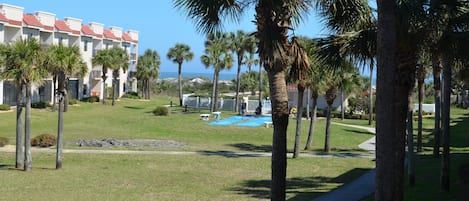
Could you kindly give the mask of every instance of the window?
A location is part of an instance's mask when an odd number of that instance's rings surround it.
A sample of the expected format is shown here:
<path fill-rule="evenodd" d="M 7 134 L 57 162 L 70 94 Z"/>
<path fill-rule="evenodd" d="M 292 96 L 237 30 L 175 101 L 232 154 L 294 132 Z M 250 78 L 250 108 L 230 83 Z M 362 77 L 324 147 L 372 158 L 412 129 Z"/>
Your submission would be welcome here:
<path fill-rule="evenodd" d="M 84 43 L 84 51 L 86 52 L 88 49 L 88 41 L 85 40 Z"/>

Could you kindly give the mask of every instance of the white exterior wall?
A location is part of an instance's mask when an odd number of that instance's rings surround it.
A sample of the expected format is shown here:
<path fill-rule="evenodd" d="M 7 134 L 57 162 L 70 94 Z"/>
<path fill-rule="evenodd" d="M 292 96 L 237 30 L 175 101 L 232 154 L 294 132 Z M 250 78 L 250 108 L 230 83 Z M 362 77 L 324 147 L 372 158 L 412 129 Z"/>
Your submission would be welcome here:
<path fill-rule="evenodd" d="M 89 96 L 93 90 L 99 93 L 102 99 L 103 84 L 101 78 L 101 74 L 91 73 L 95 70 L 102 71 L 102 66 L 92 66 L 92 58 L 96 51 L 105 47 L 105 43 L 109 44 L 109 47 L 114 46 L 123 47 L 122 44 L 124 43 L 128 44 L 128 53 L 138 53 L 137 45 L 132 42 L 126 42 L 122 40 L 107 40 L 102 38 L 104 34 L 104 24 L 93 22 L 89 23 L 89 28 L 98 36 L 86 36 L 81 32 L 83 23 L 81 19 L 67 17 L 63 20 L 74 33 L 62 32 L 55 28 L 56 18 L 56 14 L 38 11 L 33 14 L 45 27 L 26 26 L 23 21 L 24 8 L 5 4 L 0 4 L 0 10 L 9 20 L 13 20 L 17 22 L 16 24 L 7 23 L 6 26 L 0 23 L 0 43 L 7 42 L 13 42 L 22 37 L 26 39 L 33 37 L 40 41 L 43 46 L 55 45 L 62 44 L 70 47 L 74 46 L 78 46 L 83 60 L 88 66 L 88 72 L 84 78 L 71 78 L 79 81 L 78 97 Z M 124 95 L 124 83 L 127 83 L 127 77 L 128 71 L 124 72 L 120 69 L 119 84 L 119 96 Z M 122 38 L 124 33 L 122 28 L 111 25 L 110 30 L 117 38 Z M 33 101 L 39 101 L 40 97 L 38 88 L 41 86 L 33 86 Z M 0 103 L 3 103 L 4 91 L 4 82 L 0 79 Z M 138 41 L 138 32 L 130 30 L 126 32 L 133 40 Z M 112 71 L 108 71 L 106 83 L 110 87 L 112 83 Z M 82 85 L 86 85 L 86 89 L 82 89 Z M 48 78 L 49 85 L 52 78 Z M 51 93 L 51 101 L 54 95 Z M 130 62 L 131 64 L 137 62 L 136 61 Z M 50 31 L 49 27 L 54 29 Z"/>
<path fill-rule="evenodd" d="M 22 7 L 12 5 L 4 4 L 0 4 L 0 9 L 8 19 L 21 22 L 23 21 L 23 16 L 24 8 Z"/>

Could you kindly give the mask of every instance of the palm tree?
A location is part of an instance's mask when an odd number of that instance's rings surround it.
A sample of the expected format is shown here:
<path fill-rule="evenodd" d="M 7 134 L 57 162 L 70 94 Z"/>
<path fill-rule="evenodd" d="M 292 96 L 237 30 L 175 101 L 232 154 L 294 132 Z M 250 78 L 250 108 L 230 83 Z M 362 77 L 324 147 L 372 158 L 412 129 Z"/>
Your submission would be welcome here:
<path fill-rule="evenodd" d="M 137 76 L 138 80 L 141 80 L 142 84 L 142 96 L 146 99 L 150 99 L 150 81 L 157 78 L 159 75 L 159 68 L 161 63 L 160 58 L 157 52 L 154 50 L 147 49 L 144 53 L 144 55 L 139 56 L 139 61 L 137 65 Z"/>
<path fill-rule="evenodd" d="M 58 120 L 57 143 L 56 165 L 56 169 L 61 169 L 63 156 L 62 157 L 63 141 L 63 112 L 65 112 L 64 103 L 68 96 L 67 90 L 66 89 L 67 81 L 72 74 L 76 74 L 80 77 L 83 77 L 87 70 L 86 66 L 83 62 L 78 47 L 66 47 L 62 45 L 55 45 L 47 48 L 47 61 L 48 69 L 54 69 L 58 72 L 57 76 L 58 84 L 58 90 L 56 91 L 59 101 Z"/>
<path fill-rule="evenodd" d="M 309 58 L 307 52 L 302 45 L 299 44 L 297 37 L 293 37 L 291 44 L 291 56 L 292 62 L 289 74 L 289 82 L 297 82 L 298 96 L 296 119 L 296 125 L 295 140 L 293 158 L 297 158 L 299 156 L 300 144 L 301 126 L 303 110 L 303 106 L 304 92 L 307 86 L 307 76 L 310 70 L 310 65 Z"/>
<path fill-rule="evenodd" d="M 182 84 L 181 77 L 182 69 L 182 65 L 184 61 L 191 61 L 194 56 L 193 52 L 191 52 L 190 48 L 188 45 L 179 43 L 175 45 L 175 47 L 170 48 L 167 54 L 167 58 L 178 64 L 178 78 L 179 98 L 179 106 L 182 106 Z"/>
<path fill-rule="evenodd" d="M 36 39 L 32 39 L 26 40 L 20 39 L 7 48 L 5 56 L 6 68 L 2 77 L 15 79 L 17 83 L 24 86 L 26 91 L 25 114 L 25 120 L 24 127 L 25 131 L 24 142 L 24 171 L 30 171 L 32 167 L 31 144 L 30 136 L 31 134 L 31 108 L 32 86 L 35 83 L 40 83 L 47 75 L 47 71 L 44 67 L 44 54 L 39 43 Z M 18 91 L 22 91 L 20 87 Z"/>
<path fill-rule="evenodd" d="M 114 64 L 109 67 L 113 70 L 112 75 L 113 75 L 112 86 L 112 103 L 113 107 L 115 105 L 116 91 L 118 84 L 118 78 L 120 74 L 120 72 L 121 68 L 124 73 L 125 73 L 129 67 L 129 54 L 123 49 L 119 47 L 114 47 L 110 49 L 112 54 L 112 63 Z"/>
<path fill-rule="evenodd" d="M 236 80 L 235 107 L 235 111 L 238 112 L 239 110 L 239 96 L 240 84 L 241 68 L 241 64 L 246 63 L 245 58 L 245 54 L 249 52 L 252 56 L 255 51 L 256 46 L 255 39 L 252 35 L 248 35 L 243 32 L 242 30 L 238 30 L 235 35 L 232 31 L 229 35 L 229 42 L 230 42 L 229 46 L 232 51 L 236 54 L 237 58 L 237 76 Z"/>
<path fill-rule="evenodd" d="M 102 50 L 98 50 L 95 56 L 93 56 L 92 61 L 93 65 L 102 65 L 102 77 L 101 75 L 103 86 L 102 91 L 103 93 L 102 104 L 105 104 L 105 100 L 107 96 L 106 83 L 107 75 L 106 75 L 109 68 L 114 65 L 112 56 L 113 57 L 112 53 L 110 49 L 100 49 Z"/>
<path fill-rule="evenodd" d="M 330 137 L 331 133 L 330 131 L 331 119 L 332 105 L 334 101 L 337 96 L 337 92 L 342 88 L 340 84 L 343 84 L 343 80 L 348 79 L 352 83 L 357 83 L 356 79 L 359 75 L 356 69 L 351 62 L 343 61 L 342 63 L 343 67 L 339 69 L 329 72 L 325 79 L 326 79 L 327 88 L 325 94 L 325 98 L 328 106 L 326 113 L 326 126 L 324 152 L 330 152 Z"/>
<path fill-rule="evenodd" d="M 233 1 L 210 1 L 188 0 L 174 0 L 175 6 L 186 11 L 187 16 L 195 20 L 196 25 L 199 30 L 204 33 L 212 33 L 216 30 L 219 30 L 221 25 L 221 19 L 239 19 L 242 13 L 247 6 L 255 4 L 255 20 L 257 27 L 257 31 L 255 35 L 258 40 L 258 51 L 259 57 L 267 73 L 269 80 L 270 91 L 272 106 L 272 116 L 274 127 L 273 133 L 272 156 L 272 163 L 271 200 L 285 200 L 286 178 L 286 132 L 288 125 L 288 101 L 285 78 L 285 71 L 288 65 L 289 57 L 289 51 L 288 30 L 292 25 L 298 25 L 302 15 L 306 13 L 310 7 L 310 1 L 306 0 L 275 1 L 265 0 L 249 1 L 251 0 Z"/>
<path fill-rule="evenodd" d="M 211 108 L 211 112 L 217 111 L 218 88 L 219 72 L 222 70 L 231 68 L 233 64 L 234 60 L 233 56 L 229 53 L 228 49 L 229 45 L 227 35 L 218 31 L 217 33 L 213 34 L 209 34 L 205 43 L 205 54 L 201 56 L 201 60 L 203 64 L 207 67 L 211 66 L 214 68 L 213 83 L 211 100 L 212 100 Z"/>

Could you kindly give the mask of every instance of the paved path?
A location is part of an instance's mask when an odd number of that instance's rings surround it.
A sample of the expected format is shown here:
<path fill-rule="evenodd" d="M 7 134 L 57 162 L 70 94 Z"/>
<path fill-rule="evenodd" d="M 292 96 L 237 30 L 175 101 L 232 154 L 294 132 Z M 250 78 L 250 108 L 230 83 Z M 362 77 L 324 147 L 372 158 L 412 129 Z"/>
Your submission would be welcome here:
<path fill-rule="evenodd" d="M 373 193 L 375 189 L 375 169 L 373 169 L 351 182 L 342 186 L 335 190 L 325 194 L 313 200 L 314 201 L 358 201 Z M 375 150 L 375 137 L 373 137 L 359 145 L 359 147 L 370 152 L 374 154 Z M 334 123 L 332 124 L 357 128 L 365 130 L 371 133 L 375 133 L 375 128 L 343 124 L 339 123 Z"/>

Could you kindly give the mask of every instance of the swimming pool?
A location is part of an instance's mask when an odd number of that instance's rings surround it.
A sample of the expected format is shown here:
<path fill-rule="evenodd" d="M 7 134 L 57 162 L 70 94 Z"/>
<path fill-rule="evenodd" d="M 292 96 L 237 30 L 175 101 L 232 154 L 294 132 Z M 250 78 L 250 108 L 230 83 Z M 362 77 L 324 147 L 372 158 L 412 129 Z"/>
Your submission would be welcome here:
<path fill-rule="evenodd" d="M 210 125 L 217 126 L 226 126 L 239 122 L 243 120 L 242 116 L 233 116 L 231 117 L 226 118 L 216 121 L 211 122 L 207 123 Z M 245 118 L 246 120 L 246 117 Z"/>
<path fill-rule="evenodd" d="M 261 117 L 252 118 L 248 120 L 238 124 L 236 124 L 236 126 L 247 127 L 255 127 L 260 126 L 264 124 L 264 122 L 271 122 L 272 120 L 271 116 L 259 116 Z"/>

